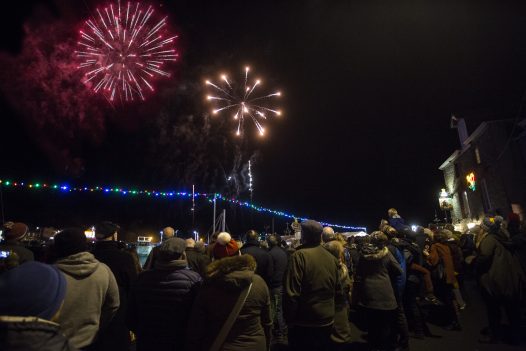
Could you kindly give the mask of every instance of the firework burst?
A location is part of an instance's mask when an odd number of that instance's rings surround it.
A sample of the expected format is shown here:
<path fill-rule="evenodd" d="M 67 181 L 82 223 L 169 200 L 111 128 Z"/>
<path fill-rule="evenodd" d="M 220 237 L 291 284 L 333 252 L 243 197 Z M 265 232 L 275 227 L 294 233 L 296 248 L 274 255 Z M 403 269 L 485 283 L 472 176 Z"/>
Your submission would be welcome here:
<path fill-rule="evenodd" d="M 169 35 L 167 27 L 167 17 L 157 18 L 151 5 L 145 10 L 139 2 L 123 4 L 119 1 L 115 4 L 111 4 L 102 9 L 97 8 L 92 18 L 86 20 L 78 42 L 78 50 L 74 52 L 81 62 L 78 67 L 84 71 L 83 82 L 96 93 L 103 93 L 111 102 L 117 97 L 122 101 L 132 101 L 136 98 L 144 99 L 147 91 L 154 92 L 153 81 L 161 77 L 170 77 L 170 73 L 162 66 L 166 64 L 177 60 L 178 56 L 174 45 L 177 35 Z"/>
<path fill-rule="evenodd" d="M 236 135 L 239 136 L 243 133 L 245 119 L 248 118 L 253 122 L 262 137 L 265 133 L 265 129 L 263 124 L 270 115 L 277 116 L 281 116 L 281 111 L 272 106 L 271 98 L 282 96 L 280 91 L 264 95 L 258 94 L 258 87 L 262 85 L 261 79 L 257 79 L 253 81 L 249 79 L 250 67 L 245 67 L 243 81 L 239 83 L 229 79 L 226 74 L 221 74 L 219 83 L 215 83 L 209 80 L 205 82 L 207 86 L 211 87 L 214 95 L 211 93 L 206 97 L 214 106 L 212 114 L 217 114 L 223 111 L 230 111 L 237 126 Z"/>

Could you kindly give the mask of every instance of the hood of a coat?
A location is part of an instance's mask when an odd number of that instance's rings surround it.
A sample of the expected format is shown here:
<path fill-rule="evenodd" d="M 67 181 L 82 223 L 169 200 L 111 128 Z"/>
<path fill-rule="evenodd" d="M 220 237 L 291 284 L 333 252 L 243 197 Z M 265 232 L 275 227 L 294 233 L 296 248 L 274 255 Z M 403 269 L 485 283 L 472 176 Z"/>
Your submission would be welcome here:
<path fill-rule="evenodd" d="M 389 253 L 389 250 L 386 246 L 381 249 L 373 245 L 370 244 L 362 246 L 361 254 L 364 259 L 371 260 L 379 260 L 383 258 Z"/>
<path fill-rule="evenodd" d="M 252 280 L 256 267 L 256 260 L 250 255 L 242 255 L 238 256 L 228 257 L 213 261 L 207 268 L 207 281 L 212 284 L 217 283 L 233 288 L 241 288 L 247 286 Z"/>
<path fill-rule="evenodd" d="M 87 252 L 81 252 L 76 254 L 68 256 L 57 261 L 55 264 L 60 270 L 74 277 L 79 278 L 84 278 L 90 276 L 98 267 L 100 263 L 91 253 Z"/>

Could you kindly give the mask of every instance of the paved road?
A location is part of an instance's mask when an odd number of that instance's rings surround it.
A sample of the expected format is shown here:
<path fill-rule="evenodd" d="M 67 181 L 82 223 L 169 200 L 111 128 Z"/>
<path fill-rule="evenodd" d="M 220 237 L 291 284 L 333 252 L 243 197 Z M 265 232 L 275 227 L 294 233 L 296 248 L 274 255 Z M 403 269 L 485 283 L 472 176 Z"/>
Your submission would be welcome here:
<path fill-rule="evenodd" d="M 462 332 L 454 331 L 447 331 L 438 326 L 428 323 L 432 333 L 442 337 L 438 338 L 426 338 L 422 340 L 410 338 L 410 350 L 415 351 L 455 351 L 459 350 L 464 351 L 526 351 L 526 325 L 523 325 L 522 331 L 523 340 L 521 346 L 514 346 L 503 344 L 496 344 L 490 345 L 478 343 L 480 332 L 487 324 L 485 309 L 479 293 L 474 282 L 468 281 L 466 284 L 466 292 L 464 297 L 467 303 L 466 309 L 461 312 L 461 321 L 463 328 Z M 354 342 L 349 349 L 353 351 L 363 351 L 368 350 L 365 340 L 361 337 L 366 334 L 353 325 L 353 338 Z M 273 350 L 278 351 L 288 349 L 284 347 L 274 347 Z"/>

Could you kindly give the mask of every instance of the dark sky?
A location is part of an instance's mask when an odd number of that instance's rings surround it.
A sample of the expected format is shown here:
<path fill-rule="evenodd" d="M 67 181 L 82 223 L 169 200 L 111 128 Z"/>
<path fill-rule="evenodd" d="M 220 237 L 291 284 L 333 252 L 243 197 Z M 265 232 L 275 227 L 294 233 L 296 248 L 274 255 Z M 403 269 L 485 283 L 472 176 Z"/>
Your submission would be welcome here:
<path fill-rule="evenodd" d="M 283 91 L 282 108 L 284 116 L 267 123 L 268 137 L 249 141 L 251 151 L 259 150 L 254 167 L 254 202 L 268 207 L 282 209 L 301 215 L 339 223 L 375 227 L 390 207 L 396 207 L 407 221 L 423 224 L 433 219 L 443 178 L 438 166 L 459 146 L 456 131 L 449 128 L 450 114 L 466 119 L 470 132 L 483 120 L 515 117 L 526 86 L 526 3 L 519 1 L 289 1 L 187 1 L 162 1 L 164 11 L 168 13 L 172 27 L 179 35 L 182 60 L 175 68 L 175 78 L 159 87 L 170 91 L 171 115 L 178 123 L 189 114 L 197 116 L 206 111 L 199 88 L 204 76 L 222 69 L 232 72 L 249 63 L 267 82 Z M 72 148 L 67 157 L 80 159 L 85 169 L 73 178 L 35 136 L 40 132 L 30 121 L 41 118 L 16 107 L 4 83 L 2 105 L 1 176 L 25 178 L 68 179 L 78 183 L 100 182 L 150 186 L 169 185 L 165 178 L 161 181 L 154 180 L 159 172 L 151 158 L 166 159 L 161 148 L 145 157 L 140 150 L 151 150 L 156 133 L 155 128 L 165 97 L 154 98 L 137 107 L 105 108 L 101 116 L 104 129 L 96 143 L 76 140 L 61 144 L 61 148 Z M 1 12 L 0 50 L 17 56 L 23 49 L 23 23 L 31 21 L 52 25 L 58 22 L 71 23 L 71 36 L 75 35 L 75 27 L 99 1 L 18 1 L 14 10 Z M 36 4 L 43 4 L 52 14 L 41 19 L 42 10 L 31 16 Z M 218 138 L 232 138 L 224 129 L 217 130 Z M 180 148 L 192 154 L 192 143 Z M 198 184 L 199 190 L 208 191 L 208 184 Z M 40 94 L 35 99 L 50 98 Z M 175 181 L 176 186 L 190 186 Z M 89 104 L 101 103 L 95 99 Z"/>

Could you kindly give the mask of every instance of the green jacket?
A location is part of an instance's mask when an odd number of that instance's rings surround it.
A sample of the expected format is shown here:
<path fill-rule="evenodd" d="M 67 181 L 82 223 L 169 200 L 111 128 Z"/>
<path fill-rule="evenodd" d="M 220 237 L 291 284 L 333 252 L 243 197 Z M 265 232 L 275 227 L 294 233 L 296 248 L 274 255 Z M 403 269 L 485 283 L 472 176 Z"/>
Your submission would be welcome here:
<path fill-rule="evenodd" d="M 284 315 L 289 326 L 320 327 L 333 325 L 335 314 L 335 296 L 342 293 L 337 259 L 320 245 L 299 247 L 290 257 L 289 265 L 285 273 L 283 303 Z"/>
<path fill-rule="evenodd" d="M 480 275 L 480 283 L 484 289 L 492 295 L 492 296 L 510 301 L 515 301 L 523 298 L 526 279 L 517 256 L 516 256 L 508 249 L 504 245 L 496 234 L 488 234 L 481 242 L 479 248 L 479 253 L 476 260 Z"/>

